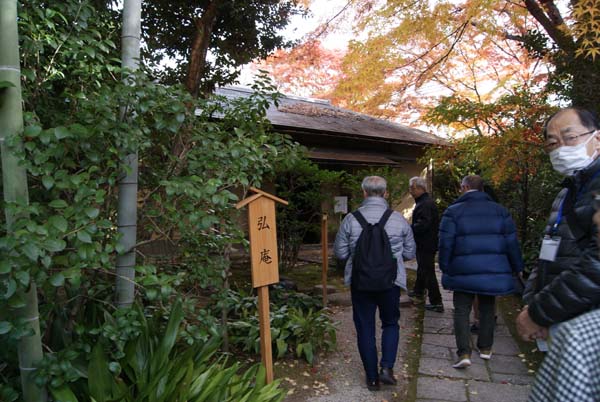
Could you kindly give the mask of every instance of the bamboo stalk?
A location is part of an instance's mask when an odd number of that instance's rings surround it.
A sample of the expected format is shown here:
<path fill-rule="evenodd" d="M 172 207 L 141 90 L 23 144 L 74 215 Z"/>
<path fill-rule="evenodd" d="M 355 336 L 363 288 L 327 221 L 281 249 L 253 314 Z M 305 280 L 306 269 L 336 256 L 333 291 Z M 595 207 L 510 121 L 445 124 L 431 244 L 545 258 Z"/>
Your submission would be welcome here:
<path fill-rule="evenodd" d="M 117 307 L 129 307 L 133 303 L 135 295 L 135 289 L 134 285 L 136 257 L 135 247 L 137 235 L 137 201 L 138 179 L 138 154 L 136 152 L 127 156 L 124 162 L 128 168 L 128 172 L 119 182 L 118 220 L 117 218 L 118 231 L 121 235 L 119 245 L 125 250 L 124 254 L 118 255 L 116 263 L 116 280 L 115 297 Z M 122 53 L 122 67 L 132 71 L 137 69 L 139 65 L 140 51 L 141 19 L 141 0 L 125 0 L 123 8 Z M 124 114 L 124 109 L 120 112 Z"/>
<path fill-rule="evenodd" d="M 23 124 L 19 53 L 17 19 L 17 0 L 0 0 L 0 62 L 0 81 L 9 82 L 13 86 L 6 88 L 0 88 L 0 151 L 2 162 L 2 174 L 4 197 L 6 202 L 28 204 L 28 197 L 27 178 L 25 169 L 19 165 L 18 160 L 13 150 L 6 146 L 5 139 L 23 131 Z M 43 355 L 40 333 L 38 306 L 36 284 L 32 281 L 28 290 L 24 295 L 25 306 L 15 312 L 16 316 L 28 323 L 34 331 L 33 335 L 21 338 L 18 345 L 18 351 L 23 397 L 24 402 L 33 402 L 46 401 L 47 397 L 46 390 L 37 386 L 33 378 L 33 374 Z M 6 209 L 7 232 L 11 232 L 15 217 Z"/>

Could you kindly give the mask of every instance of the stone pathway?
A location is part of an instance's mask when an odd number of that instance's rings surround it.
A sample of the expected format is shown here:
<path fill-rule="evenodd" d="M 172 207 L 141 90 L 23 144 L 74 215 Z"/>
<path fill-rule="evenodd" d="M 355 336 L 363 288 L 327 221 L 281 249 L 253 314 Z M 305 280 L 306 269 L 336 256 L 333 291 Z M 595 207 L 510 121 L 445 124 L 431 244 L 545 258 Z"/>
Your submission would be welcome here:
<path fill-rule="evenodd" d="M 408 378 L 406 374 L 405 360 L 407 351 L 407 335 L 414 333 L 415 315 L 415 307 L 410 303 L 401 306 L 399 351 L 395 365 L 395 372 L 398 382 L 396 386 L 383 385 L 379 392 L 371 392 L 366 388 L 364 372 L 356 343 L 356 336 L 352 318 L 352 312 L 349 292 L 330 294 L 330 301 L 335 310 L 335 319 L 338 323 L 337 339 L 338 347 L 336 351 L 329 354 L 324 358 L 320 365 L 317 378 L 326 378 L 326 386 L 316 390 L 311 388 L 310 392 L 299 390 L 285 399 L 286 402 L 384 402 L 404 401 L 408 383 Z M 381 333 L 379 323 L 377 327 L 377 345 L 379 350 Z"/>
<path fill-rule="evenodd" d="M 465 369 L 455 369 L 451 367 L 456 358 L 456 346 L 453 328 L 452 292 L 442 290 L 442 294 L 445 312 L 441 313 L 426 311 L 423 323 L 424 327 L 417 383 L 417 402 L 438 402 L 445 401 L 468 402 L 517 402 L 526 401 L 533 378 L 519 356 L 520 351 L 503 320 L 499 315 L 495 334 L 492 359 L 488 361 L 481 360 L 475 351 L 472 357 L 472 366 Z M 476 335 L 473 335 L 473 344 L 476 345 Z"/>

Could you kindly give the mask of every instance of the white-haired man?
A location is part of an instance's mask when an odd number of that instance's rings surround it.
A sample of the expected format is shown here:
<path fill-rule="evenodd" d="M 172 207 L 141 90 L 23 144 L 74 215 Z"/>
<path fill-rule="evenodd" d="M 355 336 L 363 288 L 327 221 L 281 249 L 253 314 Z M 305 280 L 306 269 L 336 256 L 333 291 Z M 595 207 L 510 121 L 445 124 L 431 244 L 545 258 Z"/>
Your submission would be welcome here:
<path fill-rule="evenodd" d="M 408 223 L 401 214 L 390 209 L 386 200 L 387 192 L 387 183 L 382 177 L 369 176 L 364 178 L 362 185 L 364 200 L 358 209 L 344 218 L 335 241 L 335 253 L 337 258 L 347 261 L 345 268 L 345 284 L 351 286 L 351 294 L 353 309 L 353 317 L 357 334 L 358 348 L 366 375 L 368 390 L 378 390 L 381 382 L 385 384 L 397 384 L 393 374 L 393 367 L 396 360 L 399 336 L 399 327 L 398 322 L 400 315 L 399 302 L 400 288 L 406 289 L 406 274 L 403 260 L 415 258 L 415 245 L 411 228 Z M 378 308 L 382 327 L 380 371 L 377 371 L 377 350 L 375 338 L 375 313 Z M 369 255 L 365 262 L 367 250 L 362 248 L 365 243 L 363 233 L 370 236 L 371 251 L 376 248 L 381 255 Z M 382 255 L 388 255 L 391 261 L 373 265 L 371 271 L 365 272 L 358 265 L 369 265 L 370 261 L 381 260 Z M 384 271 L 381 267 L 385 267 L 385 285 L 381 287 L 374 284 L 380 283 L 379 273 Z M 386 246 L 381 247 L 379 240 Z"/>

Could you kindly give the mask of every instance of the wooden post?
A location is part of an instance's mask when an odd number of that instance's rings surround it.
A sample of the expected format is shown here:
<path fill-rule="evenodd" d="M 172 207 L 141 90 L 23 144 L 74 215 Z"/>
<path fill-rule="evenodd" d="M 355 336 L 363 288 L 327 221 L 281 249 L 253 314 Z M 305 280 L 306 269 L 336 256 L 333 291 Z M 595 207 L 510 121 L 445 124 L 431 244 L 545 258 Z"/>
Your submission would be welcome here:
<path fill-rule="evenodd" d="M 272 351 L 270 327 L 269 295 L 269 290 L 268 286 L 262 286 L 257 288 L 258 294 L 258 307 L 259 317 L 260 339 L 260 345 L 262 361 L 265 367 L 266 373 L 266 382 L 270 383 L 274 380 L 272 360 Z"/>
<path fill-rule="evenodd" d="M 322 292 L 323 306 L 326 307 L 327 303 L 327 282 L 328 260 L 328 232 L 327 228 L 328 224 L 328 216 L 325 212 L 322 217 L 321 234 L 322 258 L 322 285 L 323 287 Z"/>
<path fill-rule="evenodd" d="M 239 209 L 248 204 L 248 222 L 250 238 L 250 247 L 253 287 L 258 289 L 258 306 L 261 356 L 266 372 L 266 382 L 270 384 L 273 380 L 272 349 L 270 327 L 269 296 L 268 285 L 279 282 L 277 244 L 275 209 L 275 201 L 288 206 L 288 202 L 255 188 L 250 187 L 255 194 L 239 202 L 235 207 Z"/>

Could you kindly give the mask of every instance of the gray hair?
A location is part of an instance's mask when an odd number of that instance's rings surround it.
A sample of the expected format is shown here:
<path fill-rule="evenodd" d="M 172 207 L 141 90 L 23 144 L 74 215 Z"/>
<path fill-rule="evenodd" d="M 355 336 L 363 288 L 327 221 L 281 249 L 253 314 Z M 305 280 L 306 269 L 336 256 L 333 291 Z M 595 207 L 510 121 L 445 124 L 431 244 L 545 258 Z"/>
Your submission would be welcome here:
<path fill-rule="evenodd" d="M 377 196 L 382 197 L 385 195 L 387 187 L 387 183 L 385 179 L 381 177 L 377 176 L 367 176 L 362 180 L 361 188 L 366 192 L 367 196 Z"/>
<path fill-rule="evenodd" d="M 413 186 L 419 187 L 426 191 L 427 191 L 427 184 L 425 180 L 422 177 L 416 176 L 409 179 L 409 186 Z"/>
<path fill-rule="evenodd" d="M 482 178 L 478 175 L 469 175 L 464 177 L 461 183 L 463 185 L 468 187 L 472 190 L 483 191 L 484 186 L 484 182 Z"/>

